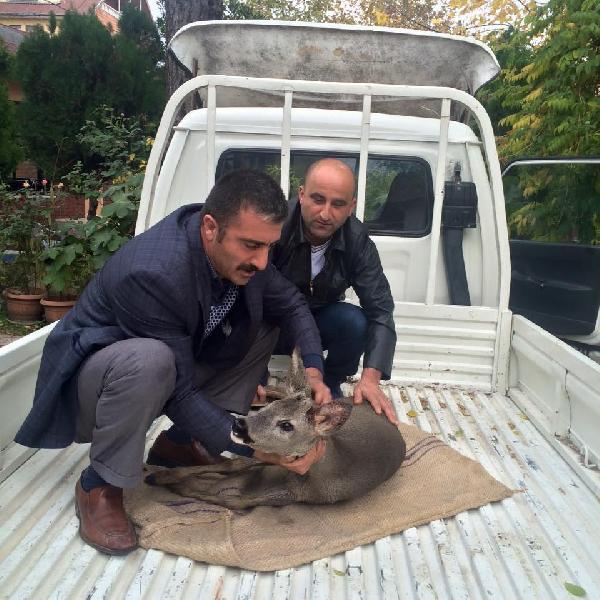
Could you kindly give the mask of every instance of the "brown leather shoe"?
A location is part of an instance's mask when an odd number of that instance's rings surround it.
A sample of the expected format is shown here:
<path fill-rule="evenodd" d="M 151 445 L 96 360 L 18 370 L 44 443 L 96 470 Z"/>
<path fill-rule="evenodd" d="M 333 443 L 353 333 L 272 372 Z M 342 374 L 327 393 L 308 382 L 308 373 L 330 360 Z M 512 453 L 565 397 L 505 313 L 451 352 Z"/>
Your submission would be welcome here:
<path fill-rule="evenodd" d="M 125 513 L 123 506 L 123 494 L 122 489 L 108 484 L 85 491 L 78 480 L 75 491 L 75 505 L 76 513 L 80 521 L 79 532 L 82 539 L 87 543 L 103 553 L 114 555 L 121 555 L 126 554 L 137 548 L 137 538 L 133 525 Z"/>
<path fill-rule="evenodd" d="M 224 461 L 225 459 L 219 456 L 215 457 L 208 453 L 208 452 L 201 443 L 195 440 L 187 444 L 177 444 L 168 439 L 165 431 L 162 431 L 149 451 L 146 463 L 150 465 L 154 465 L 172 468 L 186 466 L 199 466 L 216 464 Z"/>

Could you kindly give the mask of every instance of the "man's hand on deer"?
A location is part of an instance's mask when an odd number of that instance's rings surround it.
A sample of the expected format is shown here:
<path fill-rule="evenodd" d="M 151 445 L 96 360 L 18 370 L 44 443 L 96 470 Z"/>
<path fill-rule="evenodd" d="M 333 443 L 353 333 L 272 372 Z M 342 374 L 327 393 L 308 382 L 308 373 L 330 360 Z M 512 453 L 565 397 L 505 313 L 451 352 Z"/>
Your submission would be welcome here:
<path fill-rule="evenodd" d="M 323 382 L 321 373 L 318 369 L 312 368 L 306 368 L 306 378 L 311 390 L 314 401 L 318 406 L 329 402 L 332 400 L 331 392 L 328 386 Z"/>
<path fill-rule="evenodd" d="M 365 399 L 370 403 L 377 414 L 384 413 L 391 423 L 398 425 L 398 421 L 391 403 L 389 399 L 383 391 L 379 384 L 381 372 L 375 369 L 369 368 L 364 368 L 360 381 L 355 385 L 353 397 L 354 404 L 361 404 Z"/>
<path fill-rule="evenodd" d="M 278 465 L 298 474 L 303 475 L 308 472 L 311 466 L 322 459 L 326 451 L 326 441 L 323 439 L 318 439 L 316 443 L 309 449 L 307 453 L 299 457 L 289 457 L 263 452 L 259 450 L 255 450 L 254 458 L 263 462 Z"/>

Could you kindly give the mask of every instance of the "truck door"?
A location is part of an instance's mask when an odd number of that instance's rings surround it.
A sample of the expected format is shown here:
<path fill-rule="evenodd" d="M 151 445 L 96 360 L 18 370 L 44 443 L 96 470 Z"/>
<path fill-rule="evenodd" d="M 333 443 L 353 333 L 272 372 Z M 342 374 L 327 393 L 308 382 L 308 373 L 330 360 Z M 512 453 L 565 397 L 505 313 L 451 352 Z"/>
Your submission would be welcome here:
<path fill-rule="evenodd" d="M 600 159 L 535 159 L 512 162 L 503 173 L 512 266 L 510 308 L 514 313 L 523 315 L 557 336 L 593 346 L 600 346 Z"/>

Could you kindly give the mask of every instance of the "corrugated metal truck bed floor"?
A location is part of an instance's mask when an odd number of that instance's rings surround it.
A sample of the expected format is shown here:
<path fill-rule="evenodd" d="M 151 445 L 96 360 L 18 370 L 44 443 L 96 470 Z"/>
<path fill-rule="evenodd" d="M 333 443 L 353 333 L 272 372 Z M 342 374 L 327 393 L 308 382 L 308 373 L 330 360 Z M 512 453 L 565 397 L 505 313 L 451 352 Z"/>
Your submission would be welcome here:
<path fill-rule="evenodd" d="M 36 598 L 217 598 L 221 599 L 390 598 L 574 598 L 564 587 L 567 582 L 583 587 L 589 598 L 600 598 L 600 502 L 507 397 L 455 389 L 398 387 L 386 386 L 401 419 L 438 435 L 458 451 L 481 462 L 489 472 L 510 487 L 524 490 L 507 500 L 409 530 L 341 554 L 292 569 L 271 573 L 259 573 L 203 564 L 152 550 L 138 550 L 126 557 L 106 557 L 85 544 L 77 537 L 78 522 L 73 509 L 73 490 L 77 476 L 87 463 L 87 446 L 74 445 L 62 451 L 37 451 L 22 463 L 26 449 L 13 445 L 4 451 L 3 474 L 15 470 L 0 484 L 0 596 L 9 599 Z M 149 442 L 161 427 L 158 423 L 149 436 Z"/>

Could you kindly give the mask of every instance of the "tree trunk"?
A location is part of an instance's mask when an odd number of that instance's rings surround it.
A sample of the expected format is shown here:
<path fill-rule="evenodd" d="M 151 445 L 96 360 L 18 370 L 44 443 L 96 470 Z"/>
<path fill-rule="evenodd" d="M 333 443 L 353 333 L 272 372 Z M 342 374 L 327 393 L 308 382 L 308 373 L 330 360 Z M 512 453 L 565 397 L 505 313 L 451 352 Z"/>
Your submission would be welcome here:
<path fill-rule="evenodd" d="M 165 0 L 165 20 L 166 38 L 167 44 L 176 32 L 183 26 L 192 22 L 206 20 L 221 20 L 223 16 L 223 0 Z M 168 51 L 166 60 L 168 96 L 170 97 L 179 86 L 196 74 L 190 74 L 180 66 Z"/>

